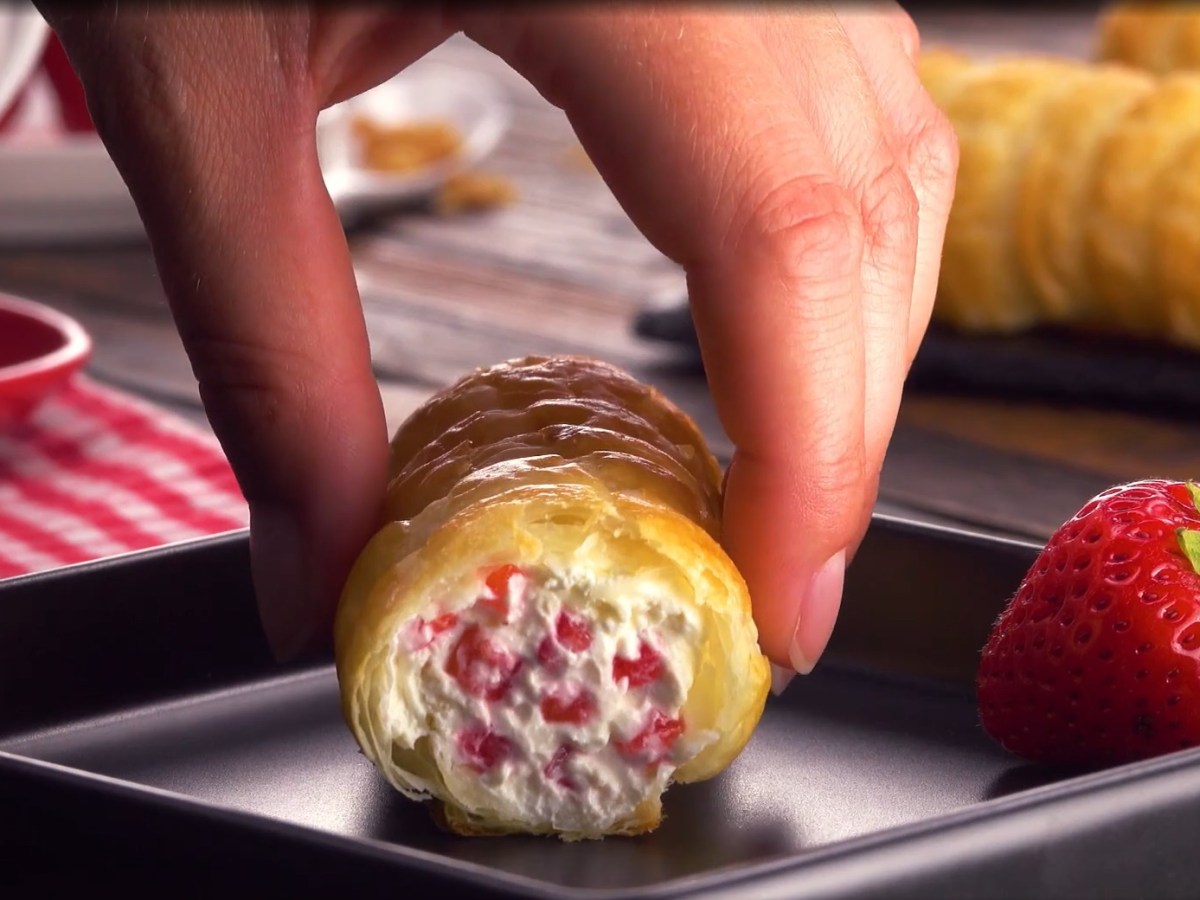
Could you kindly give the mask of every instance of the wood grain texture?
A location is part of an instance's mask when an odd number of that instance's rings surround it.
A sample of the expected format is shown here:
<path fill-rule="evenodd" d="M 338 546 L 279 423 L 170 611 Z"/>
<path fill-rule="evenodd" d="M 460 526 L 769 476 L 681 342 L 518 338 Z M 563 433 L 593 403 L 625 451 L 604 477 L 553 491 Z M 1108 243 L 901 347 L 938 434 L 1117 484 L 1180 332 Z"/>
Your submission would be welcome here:
<path fill-rule="evenodd" d="M 356 226 L 349 235 L 384 402 L 392 428 L 431 393 L 472 367 L 527 353 L 587 353 L 609 359 L 659 387 L 694 416 L 723 460 L 731 451 L 696 365 L 671 350 L 633 336 L 634 315 L 657 298 L 679 298 L 684 290 L 683 273 L 640 235 L 580 150 L 566 117 L 499 61 L 466 40 L 456 38 L 430 55 L 430 64 L 487 73 L 501 82 L 513 106 L 512 128 L 484 168 L 512 179 L 520 195 L 515 205 L 487 212 L 440 216 L 424 209 L 397 209 Z M 910 392 L 882 478 L 881 510 L 1004 534 L 1043 537 L 1090 493 L 1112 482 L 1152 474 L 1200 474 L 1200 430 L 1190 424 L 1125 413 Z M 0 251 L 0 289 L 45 301 L 79 318 L 97 339 L 91 374 L 161 402 L 201 424 L 204 420 L 191 370 L 170 321 L 149 250 L 137 242 L 125 246 Z M 971 13 L 936 10 L 916 13 L 926 43 L 951 43 L 978 54 L 1026 47 L 1078 56 L 1089 54 L 1091 17 L 1085 13 L 1035 14 Z"/>

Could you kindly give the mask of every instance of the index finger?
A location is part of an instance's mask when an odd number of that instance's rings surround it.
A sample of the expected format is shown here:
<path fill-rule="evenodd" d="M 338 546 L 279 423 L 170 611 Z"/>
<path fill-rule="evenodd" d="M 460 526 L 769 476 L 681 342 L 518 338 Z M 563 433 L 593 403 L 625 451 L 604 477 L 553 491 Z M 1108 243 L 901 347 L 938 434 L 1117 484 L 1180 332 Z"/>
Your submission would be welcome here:
<path fill-rule="evenodd" d="M 503 56 L 566 111 L 592 159 L 643 233 L 686 268 L 710 385 L 723 423 L 738 448 L 727 482 L 725 544 L 749 583 L 762 647 L 778 663 L 807 670 L 814 661 L 792 643 L 804 598 L 820 594 L 814 629 L 830 627 L 840 597 L 843 554 L 869 508 L 869 483 L 864 478 L 864 368 L 860 301 L 863 234 L 857 203 L 844 191 L 812 124 L 761 39 L 761 15 L 661 7 L 561 13 L 525 20 L 507 16 L 471 16 L 467 33 Z M 804 51 L 819 61 L 837 19 L 814 5 L 793 27 L 803 30 Z"/>
<path fill-rule="evenodd" d="M 64 42 L 83 78 L 97 128 L 130 189 L 149 235 L 167 298 L 194 370 L 205 408 L 250 505 L 253 574 L 263 624 L 275 651 L 284 657 L 325 641 L 343 576 L 377 524 L 386 478 L 385 422 L 346 240 L 321 176 L 313 139 L 316 105 L 271 50 L 281 31 L 298 23 L 296 15 L 261 16 L 233 10 L 188 9 L 82 16 L 62 29 Z"/>

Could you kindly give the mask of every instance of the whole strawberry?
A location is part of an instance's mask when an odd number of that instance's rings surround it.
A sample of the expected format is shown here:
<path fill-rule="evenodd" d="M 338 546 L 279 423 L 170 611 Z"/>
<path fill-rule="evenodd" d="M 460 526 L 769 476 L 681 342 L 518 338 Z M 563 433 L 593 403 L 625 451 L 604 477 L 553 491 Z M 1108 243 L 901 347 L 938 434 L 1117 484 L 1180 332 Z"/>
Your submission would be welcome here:
<path fill-rule="evenodd" d="M 1200 490 L 1193 484 L 1149 479 L 1113 488 L 1091 500 L 1053 535 L 995 625 L 982 653 L 977 685 L 982 727 L 1008 750 L 1036 761 L 1100 766 L 1139 759 L 1200 745 L 1200 507 Z"/>

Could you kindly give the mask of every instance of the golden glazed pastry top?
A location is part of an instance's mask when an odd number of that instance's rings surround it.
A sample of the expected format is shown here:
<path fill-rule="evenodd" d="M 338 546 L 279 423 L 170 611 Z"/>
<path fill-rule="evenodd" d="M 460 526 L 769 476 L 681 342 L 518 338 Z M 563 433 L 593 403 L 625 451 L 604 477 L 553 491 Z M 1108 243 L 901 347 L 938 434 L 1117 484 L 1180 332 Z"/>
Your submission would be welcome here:
<path fill-rule="evenodd" d="M 386 510 L 389 520 L 412 520 L 431 503 L 452 493 L 456 504 L 471 502 L 512 482 L 521 482 L 537 469 L 542 480 L 591 476 L 619 492 L 663 501 L 717 537 L 720 506 L 721 470 L 693 421 L 657 391 L 600 361 L 568 357 L 531 357 L 490 368 L 461 379 L 413 413 L 393 437 Z"/>

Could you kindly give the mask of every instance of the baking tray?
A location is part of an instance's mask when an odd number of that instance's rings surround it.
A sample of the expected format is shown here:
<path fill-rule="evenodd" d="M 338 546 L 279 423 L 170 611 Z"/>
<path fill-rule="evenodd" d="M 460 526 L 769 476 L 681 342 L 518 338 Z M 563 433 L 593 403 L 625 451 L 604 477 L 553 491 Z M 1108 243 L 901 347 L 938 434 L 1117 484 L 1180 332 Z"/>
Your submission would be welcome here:
<path fill-rule="evenodd" d="M 932 392 L 1049 402 L 1073 406 L 1119 410 L 1179 419 L 1195 417 L 1200 410 L 1200 394 L 1193 388 L 1200 378 L 1200 353 L 1154 341 L 1043 328 L 1011 335 L 965 334 L 935 323 L 928 329 L 905 381 L 908 388 Z M 647 310 L 636 317 L 632 328 L 639 337 L 680 348 L 684 362 L 698 370 L 702 368 L 691 312 L 684 301 Z"/>
<path fill-rule="evenodd" d="M 976 657 L 990 623 L 1034 556 L 1035 546 L 877 517 L 849 575 L 844 609 L 830 652 L 817 671 L 771 700 L 760 728 L 737 763 L 713 782 L 671 789 L 661 830 L 644 838 L 572 844 L 541 838 L 461 839 L 436 830 L 424 809 L 391 792 L 359 753 L 341 720 L 330 661 L 318 658 L 280 669 L 269 660 L 254 614 L 244 533 L 185 544 L 7 582 L 0 590 L 0 896 L 45 896 L 82 889 L 93 895 L 145 887 L 159 896 L 268 895 L 409 896 L 612 897 L 934 897 L 1195 896 L 1200 858 L 1190 847 L 1200 819 L 1200 754 L 1193 751 L 1091 774 L 1023 764 L 991 743 L 978 727 L 971 687 Z"/>

